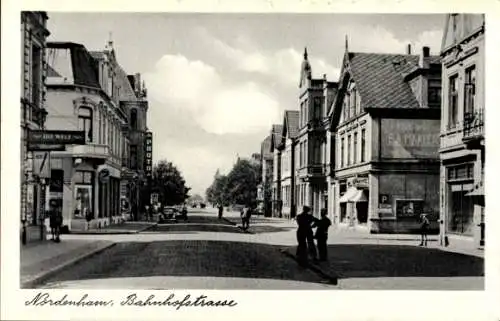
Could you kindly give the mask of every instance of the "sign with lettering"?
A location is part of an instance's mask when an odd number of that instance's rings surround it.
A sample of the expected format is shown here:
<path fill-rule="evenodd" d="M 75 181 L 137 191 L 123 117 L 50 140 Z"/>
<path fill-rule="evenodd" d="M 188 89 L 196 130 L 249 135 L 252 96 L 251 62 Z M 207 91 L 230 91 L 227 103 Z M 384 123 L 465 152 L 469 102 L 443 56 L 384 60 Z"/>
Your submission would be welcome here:
<path fill-rule="evenodd" d="M 99 172 L 98 177 L 100 182 L 104 184 L 108 182 L 109 182 L 110 176 L 110 171 L 107 169 L 103 169 Z"/>
<path fill-rule="evenodd" d="M 418 119 L 382 119 L 381 124 L 381 157 L 386 158 L 410 159 L 419 158 L 437 158 L 440 144 L 440 120 Z"/>
<path fill-rule="evenodd" d="M 152 136 L 152 132 L 147 132 L 145 136 L 144 147 L 144 171 L 147 178 L 151 178 L 152 176 L 152 165 L 153 167 L 152 160 L 152 142 L 153 138 Z"/>
<path fill-rule="evenodd" d="M 52 130 L 31 130 L 28 134 L 28 143 L 33 144 L 55 145 L 66 144 L 85 144 L 85 131 Z"/>

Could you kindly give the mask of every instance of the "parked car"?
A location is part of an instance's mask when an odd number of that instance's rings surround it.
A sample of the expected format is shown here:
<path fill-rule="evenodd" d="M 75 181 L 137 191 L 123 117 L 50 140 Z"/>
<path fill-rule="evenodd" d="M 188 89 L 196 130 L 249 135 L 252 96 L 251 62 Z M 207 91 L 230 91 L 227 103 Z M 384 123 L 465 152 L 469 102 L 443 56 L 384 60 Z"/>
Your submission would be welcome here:
<path fill-rule="evenodd" d="M 179 211 L 174 207 L 168 207 L 166 205 L 158 216 L 158 223 L 162 223 L 171 220 L 169 221 L 173 220 L 176 221 L 176 216 Z"/>

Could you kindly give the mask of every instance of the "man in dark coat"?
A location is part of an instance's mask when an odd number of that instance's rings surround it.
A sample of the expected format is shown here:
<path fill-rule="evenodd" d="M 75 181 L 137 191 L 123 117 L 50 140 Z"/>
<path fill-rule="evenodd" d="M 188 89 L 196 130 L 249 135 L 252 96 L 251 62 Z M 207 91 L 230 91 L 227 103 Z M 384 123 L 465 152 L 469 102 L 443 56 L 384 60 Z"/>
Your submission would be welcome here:
<path fill-rule="evenodd" d="M 306 265 L 308 260 L 308 253 L 316 260 L 316 250 L 314 242 L 312 227 L 315 219 L 310 213 L 310 208 L 304 205 L 302 214 L 297 215 L 296 220 L 298 227 L 296 235 L 298 244 L 296 255 L 300 265 Z"/>
<path fill-rule="evenodd" d="M 315 222 L 316 230 L 315 237 L 317 241 L 317 245 L 319 254 L 319 261 L 327 261 L 327 249 L 328 229 L 332 223 L 327 216 L 327 210 L 322 208 L 321 213 L 321 219 Z"/>

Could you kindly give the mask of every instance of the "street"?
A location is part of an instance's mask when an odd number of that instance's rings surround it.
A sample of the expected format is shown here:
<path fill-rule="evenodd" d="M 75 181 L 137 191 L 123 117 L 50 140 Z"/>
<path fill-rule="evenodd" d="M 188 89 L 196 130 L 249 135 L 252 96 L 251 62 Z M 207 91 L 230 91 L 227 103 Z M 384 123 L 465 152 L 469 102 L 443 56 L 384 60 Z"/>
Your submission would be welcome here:
<path fill-rule="evenodd" d="M 332 231 L 329 243 L 329 263 L 320 263 L 319 268 L 327 274 L 339 277 L 338 285 L 331 284 L 326 276 L 313 269 L 299 267 L 293 258 L 295 247 L 295 226 L 291 221 L 255 217 L 248 232 L 238 228 L 239 217 L 235 212 L 226 213 L 225 219 L 219 220 L 214 209 L 190 209 L 188 221 L 153 226 L 149 229 L 136 234 L 64 235 L 65 239 L 88 238 L 115 242 L 115 245 L 100 253 L 62 270 L 38 286 L 43 288 L 114 289 L 132 288 L 141 289 L 203 288 L 208 289 L 292 289 L 296 290 L 329 289 L 397 289 L 477 290 L 484 288 L 483 258 L 442 251 L 435 248 L 419 248 L 413 240 L 388 240 L 381 235 L 378 239 Z"/>

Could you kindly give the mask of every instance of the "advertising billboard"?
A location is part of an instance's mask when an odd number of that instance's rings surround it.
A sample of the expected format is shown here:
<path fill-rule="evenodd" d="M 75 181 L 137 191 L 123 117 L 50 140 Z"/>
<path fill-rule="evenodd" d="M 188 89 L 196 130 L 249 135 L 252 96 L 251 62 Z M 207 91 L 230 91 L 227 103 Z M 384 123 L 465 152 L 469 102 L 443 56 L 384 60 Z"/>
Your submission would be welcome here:
<path fill-rule="evenodd" d="M 440 120 L 416 119 L 381 119 L 381 158 L 409 159 L 418 158 L 439 158 L 438 150 L 440 143 Z"/>

